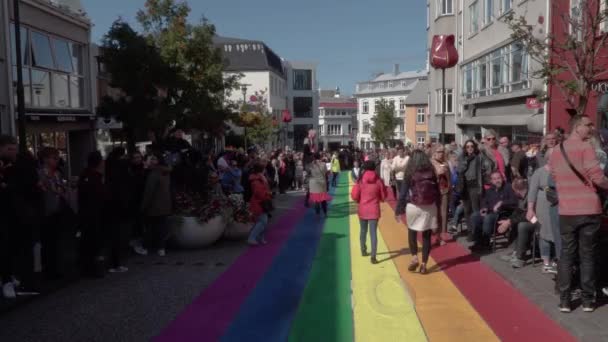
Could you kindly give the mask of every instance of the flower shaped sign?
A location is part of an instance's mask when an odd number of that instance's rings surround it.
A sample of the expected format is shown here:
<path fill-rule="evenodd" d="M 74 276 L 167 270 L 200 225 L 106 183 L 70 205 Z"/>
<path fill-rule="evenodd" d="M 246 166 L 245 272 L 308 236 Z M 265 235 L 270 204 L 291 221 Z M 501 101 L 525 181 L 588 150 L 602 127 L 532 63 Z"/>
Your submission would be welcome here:
<path fill-rule="evenodd" d="M 457 64 L 458 60 L 458 53 L 456 48 L 454 44 L 455 43 L 455 39 L 454 35 L 434 35 L 432 41 L 432 46 L 431 46 L 429 59 L 432 66 L 437 69 L 445 69 L 453 67 Z"/>

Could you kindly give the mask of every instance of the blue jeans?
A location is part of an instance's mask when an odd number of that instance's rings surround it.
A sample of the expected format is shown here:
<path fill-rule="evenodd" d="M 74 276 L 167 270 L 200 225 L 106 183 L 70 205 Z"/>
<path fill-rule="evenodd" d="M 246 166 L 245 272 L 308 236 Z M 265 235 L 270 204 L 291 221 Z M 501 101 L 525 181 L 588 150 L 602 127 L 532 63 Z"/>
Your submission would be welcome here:
<path fill-rule="evenodd" d="M 551 260 L 552 252 L 553 242 L 548 240 L 544 240 L 543 238 L 539 239 L 539 246 L 541 258 L 544 260 Z"/>
<path fill-rule="evenodd" d="M 457 226 L 464 216 L 465 212 L 464 211 L 464 206 L 465 205 L 461 204 L 457 206 L 456 206 L 453 212 L 453 214 L 452 225 Z"/>
<path fill-rule="evenodd" d="M 268 223 L 268 213 L 264 213 L 259 216 L 250 233 L 249 238 L 248 240 L 252 242 L 254 241 L 259 242 L 264 239 L 266 230 Z"/>
<path fill-rule="evenodd" d="M 492 236 L 497 222 L 498 216 L 496 213 L 488 213 L 483 217 L 480 212 L 475 212 L 471 217 L 472 229 L 475 239 L 475 241 L 479 243 L 489 241 L 490 237 Z"/>
<path fill-rule="evenodd" d="M 360 239 L 361 249 L 362 253 L 366 251 L 366 241 L 368 229 L 369 226 L 371 241 L 371 256 L 375 258 L 377 251 L 377 230 L 378 220 L 376 219 L 368 220 L 360 219 Z"/>

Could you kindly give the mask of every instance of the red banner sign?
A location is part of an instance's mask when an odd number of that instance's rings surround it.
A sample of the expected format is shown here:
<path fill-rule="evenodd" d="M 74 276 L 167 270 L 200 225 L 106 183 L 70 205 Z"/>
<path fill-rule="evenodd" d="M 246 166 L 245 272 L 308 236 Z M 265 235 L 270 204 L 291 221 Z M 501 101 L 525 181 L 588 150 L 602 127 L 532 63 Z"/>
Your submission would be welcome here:
<path fill-rule="evenodd" d="M 543 107 L 543 104 L 536 98 L 527 98 L 526 101 L 526 107 L 529 109 L 538 109 Z"/>

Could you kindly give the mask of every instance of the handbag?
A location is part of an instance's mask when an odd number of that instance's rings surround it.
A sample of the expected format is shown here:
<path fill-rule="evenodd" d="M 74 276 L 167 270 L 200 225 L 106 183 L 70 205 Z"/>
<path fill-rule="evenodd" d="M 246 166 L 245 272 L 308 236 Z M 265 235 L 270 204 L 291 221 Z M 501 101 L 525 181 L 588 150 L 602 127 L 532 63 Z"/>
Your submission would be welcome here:
<path fill-rule="evenodd" d="M 545 194 L 547 200 L 550 204 L 552 206 L 556 206 L 559 202 L 559 200 L 557 192 L 555 188 L 555 187 L 550 186 L 547 186 L 541 189 Z"/>

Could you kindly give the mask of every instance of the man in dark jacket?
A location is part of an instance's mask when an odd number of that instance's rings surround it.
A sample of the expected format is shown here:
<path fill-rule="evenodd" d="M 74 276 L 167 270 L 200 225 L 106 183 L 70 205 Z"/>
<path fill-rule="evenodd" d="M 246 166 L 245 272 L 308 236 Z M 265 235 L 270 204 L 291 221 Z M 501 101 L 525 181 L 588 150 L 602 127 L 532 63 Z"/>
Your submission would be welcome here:
<path fill-rule="evenodd" d="M 509 217 L 498 222 L 497 233 L 504 234 L 511 228 L 510 241 L 515 241 L 515 247 L 514 252 L 509 256 L 508 260 L 511 264 L 513 268 L 522 268 L 525 264 L 524 258 L 526 252 L 530 247 L 532 234 L 538 226 L 538 222 L 531 222 L 526 219 L 526 215 L 528 202 L 527 198 L 528 188 L 528 182 L 524 179 L 518 179 L 513 182 L 512 188 L 518 199 L 518 204 Z"/>
<path fill-rule="evenodd" d="M 487 190 L 483 194 L 479 212 L 473 214 L 471 219 L 475 244 L 469 248 L 474 251 L 482 250 L 488 247 L 490 238 L 493 233 L 498 217 L 506 212 L 511 212 L 517 206 L 518 200 L 509 183 L 505 183 L 502 173 L 496 171 L 491 174 L 491 180 L 492 186 Z"/>

